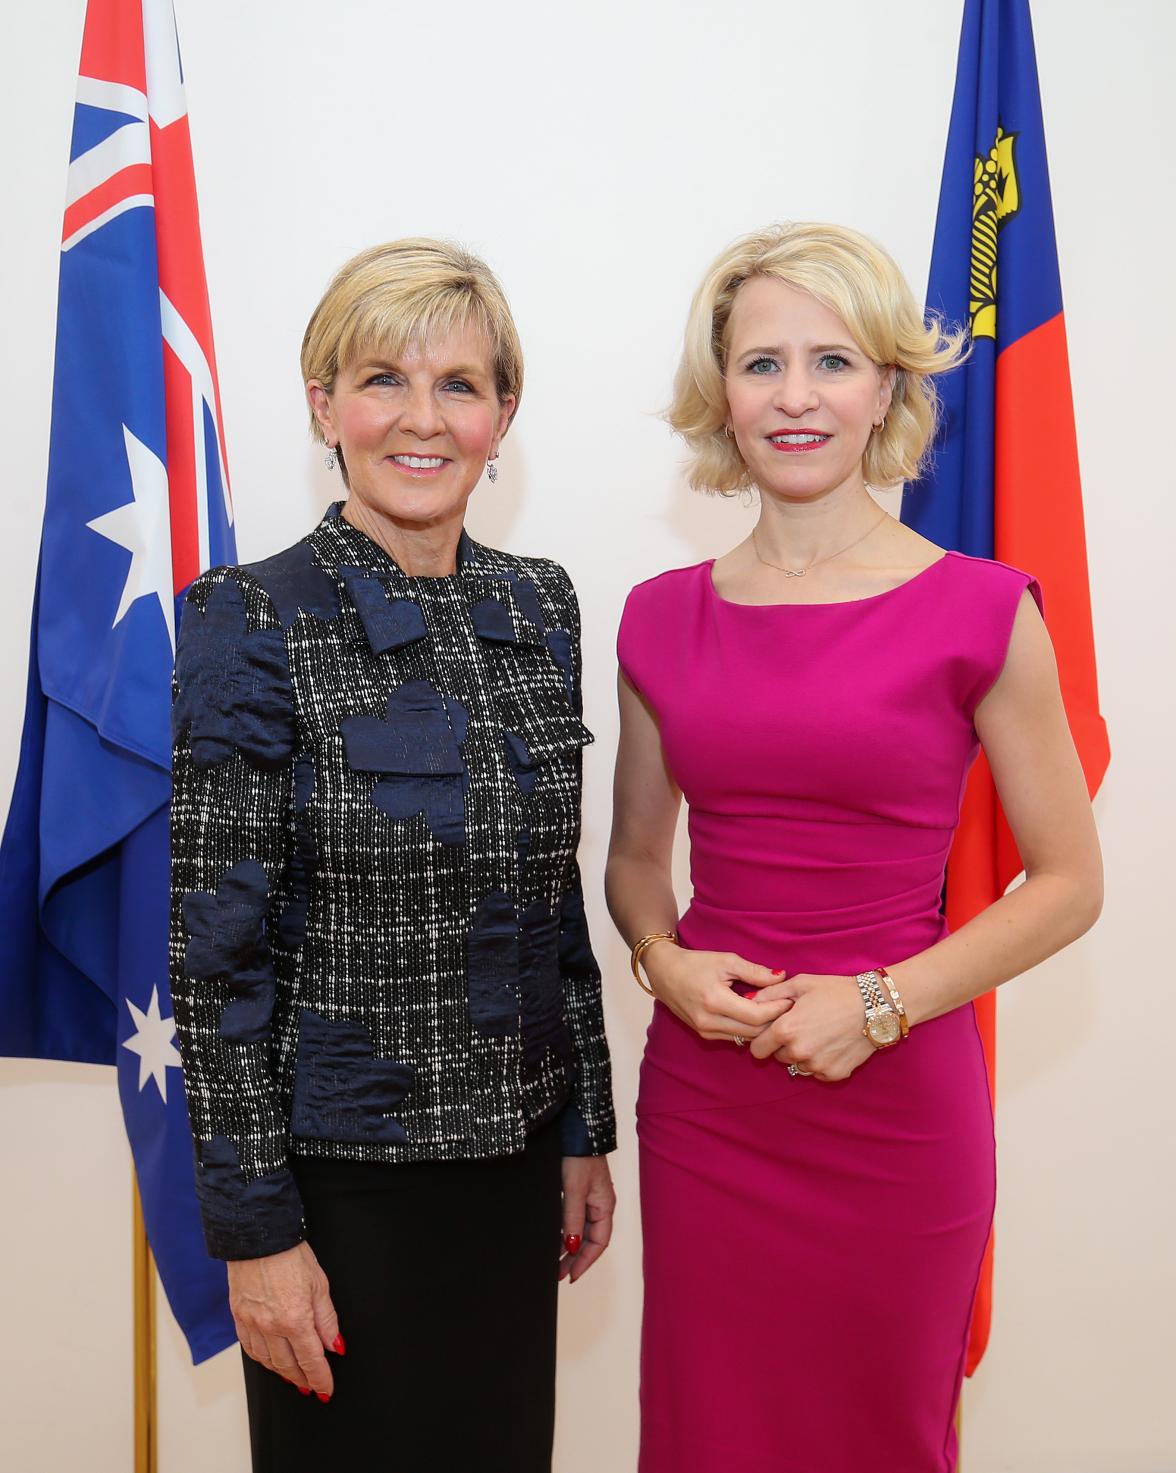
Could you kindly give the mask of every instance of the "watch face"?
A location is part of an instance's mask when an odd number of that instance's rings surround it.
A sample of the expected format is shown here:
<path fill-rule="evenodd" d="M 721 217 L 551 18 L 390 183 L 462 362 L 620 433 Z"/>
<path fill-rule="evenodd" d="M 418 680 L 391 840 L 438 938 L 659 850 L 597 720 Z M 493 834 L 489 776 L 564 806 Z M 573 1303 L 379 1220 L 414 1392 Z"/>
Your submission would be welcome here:
<path fill-rule="evenodd" d="M 871 1040 L 875 1045 L 884 1046 L 895 1042 L 901 1037 L 901 1027 L 898 1017 L 892 1012 L 878 1013 L 869 1021 L 867 1031 Z"/>

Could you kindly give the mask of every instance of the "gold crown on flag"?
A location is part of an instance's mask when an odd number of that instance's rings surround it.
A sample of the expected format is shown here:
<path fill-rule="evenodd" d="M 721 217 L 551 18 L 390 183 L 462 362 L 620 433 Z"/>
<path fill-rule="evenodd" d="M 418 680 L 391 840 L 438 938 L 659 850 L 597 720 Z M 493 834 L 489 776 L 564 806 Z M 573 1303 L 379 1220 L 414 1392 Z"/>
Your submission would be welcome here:
<path fill-rule="evenodd" d="M 972 337 L 996 337 L 996 304 L 997 234 L 1019 210 L 1020 198 L 1014 152 L 1017 134 L 1008 134 L 998 125 L 994 144 L 986 156 L 975 158 L 970 286 L 970 324 Z"/>

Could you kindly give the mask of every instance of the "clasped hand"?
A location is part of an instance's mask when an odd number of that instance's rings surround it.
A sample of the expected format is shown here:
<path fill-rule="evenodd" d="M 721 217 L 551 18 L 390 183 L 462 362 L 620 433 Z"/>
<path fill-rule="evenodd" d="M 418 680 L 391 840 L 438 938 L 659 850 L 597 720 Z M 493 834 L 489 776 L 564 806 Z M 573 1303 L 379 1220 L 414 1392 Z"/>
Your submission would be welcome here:
<path fill-rule="evenodd" d="M 647 950 L 643 962 L 656 996 L 703 1038 L 730 1041 L 737 1037 L 747 1040 L 754 1057 L 791 1064 L 820 1081 L 829 1082 L 846 1078 L 876 1050 L 862 1032 L 864 1007 L 853 977 L 802 973 L 789 976 L 748 961 L 734 953 L 695 951 L 663 943 Z M 749 998 L 734 990 L 736 982 L 756 990 Z"/>

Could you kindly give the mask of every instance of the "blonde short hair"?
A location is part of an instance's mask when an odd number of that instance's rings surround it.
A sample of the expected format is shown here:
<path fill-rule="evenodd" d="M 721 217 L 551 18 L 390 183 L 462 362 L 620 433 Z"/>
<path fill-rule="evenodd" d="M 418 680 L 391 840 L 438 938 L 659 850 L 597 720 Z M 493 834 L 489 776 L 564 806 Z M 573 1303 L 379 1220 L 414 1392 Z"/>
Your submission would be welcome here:
<path fill-rule="evenodd" d="M 385 352 L 397 357 L 412 342 L 421 343 L 473 325 L 486 337 L 499 401 L 514 396 L 516 411 L 523 387 L 523 355 L 517 331 L 504 291 L 490 268 L 475 254 L 452 242 L 423 238 L 407 238 L 368 248 L 343 264 L 310 317 L 302 342 L 301 367 L 304 383 L 316 378 L 332 393 L 337 375 L 370 352 Z M 311 412 L 312 433 L 322 442 L 324 430 Z"/>
<path fill-rule="evenodd" d="M 728 494 L 752 488 L 751 477 L 734 441 L 724 433 L 728 415 L 725 376 L 730 316 L 739 288 L 753 276 L 771 277 L 811 294 L 840 316 L 863 351 L 878 367 L 895 366 L 896 378 L 884 428 L 870 436 L 862 464 L 866 482 L 882 486 L 917 476 L 938 422 L 939 400 L 932 378 L 958 365 L 966 352 L 966 334 L 926 320 L 900 270 L 888 254 L 868 238 L 848 228 L 826 224 L 792 223 L 770 226 L 733 242 L 712 264 L 694 297 L 667 419 L 693 452 L 688 479 L 694 488 Z"/>

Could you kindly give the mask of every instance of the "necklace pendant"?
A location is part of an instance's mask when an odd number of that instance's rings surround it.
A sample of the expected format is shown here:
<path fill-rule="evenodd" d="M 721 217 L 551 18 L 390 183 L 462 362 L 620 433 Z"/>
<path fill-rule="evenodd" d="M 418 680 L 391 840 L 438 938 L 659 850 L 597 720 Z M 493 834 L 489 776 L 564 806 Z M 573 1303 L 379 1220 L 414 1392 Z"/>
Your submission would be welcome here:
<path fill-rule="evenodd" d="M 805 576 L 807 569 L 800 569 L 796 570 L 792 569 L 781 569 L 784 571 L 785 575 L 791 578 L 797 578 Z"/>

